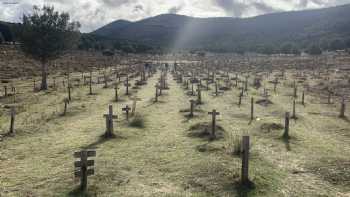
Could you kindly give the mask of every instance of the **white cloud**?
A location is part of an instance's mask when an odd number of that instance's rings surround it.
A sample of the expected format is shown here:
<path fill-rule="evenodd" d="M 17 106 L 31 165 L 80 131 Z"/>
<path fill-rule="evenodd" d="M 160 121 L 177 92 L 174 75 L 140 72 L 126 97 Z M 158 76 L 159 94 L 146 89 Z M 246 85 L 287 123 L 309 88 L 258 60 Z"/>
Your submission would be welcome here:
<path fill-rule="evenodd" d="M 93 30 L 118 19 L 124 19 L 134 21 L 164 13 L 173 13 L 199 17 L 231 16 L 236 17 L 246 17 L 279 11 L 299 10 L 326 7 L 349 3 L 350 0 L 0 0 L 0 20 L 15 22 L 19 22 L 23 13 L 29 13 L 33 5 L 54 5 L 57 10 L 68 12 L 71 16 L 72 20 L 79 21 L 82 25 L 82 32 L 88 32 Z M 17 2 L 19 4 L 8 4 Z"/>

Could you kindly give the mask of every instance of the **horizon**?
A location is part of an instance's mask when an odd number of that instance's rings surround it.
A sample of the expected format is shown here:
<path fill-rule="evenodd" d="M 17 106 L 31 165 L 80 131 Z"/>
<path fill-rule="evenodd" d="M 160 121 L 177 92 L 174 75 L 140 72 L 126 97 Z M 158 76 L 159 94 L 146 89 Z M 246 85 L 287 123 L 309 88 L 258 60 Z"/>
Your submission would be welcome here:
<path fill-rule="evenodd" d="M 190 2 L 185 0 L 180 0 L 164 3 L 157 3 L 157 1 L 150 2 L 146 2 L 139 0 L 126 0 L 114 2 L 109 0 L 95 1 L 97 0 L 83 1 L 77 1 L 70 3 L 64 0 L 37 0 L 33 1 L 25 0 L 0 0 L 0 21 L 19 23 L 21 21 L 20 17 L 24 14 L 29 14 L 33 5 L 46 5 L 53 6 L 60 12 L 64 11 L 69 13 L 72 20 L 80 22 L 82 26 L 80 30 L 83 33 L 89 33 L 98 29 L 115 21 L 124 20 L 134 22 L 161 15 L 168 14 L 174 14 L 198 18 L 217 18 L 221 17 L 236 18 L 249 18 L 269 14 L 296 11 L 313 10 L 345 5 L 350 3 L 350 0 L 338 0 L 334 1 L 326 0 L 301 0 L 292 2 L 284 1 L 265 0 L 257 1 L 249 1 L 243 2 L 239 0 L 203 0 L 201 6 L 198 0 Z M 78 12 L 75 11 L 81 8 L 85 10 Z"/>

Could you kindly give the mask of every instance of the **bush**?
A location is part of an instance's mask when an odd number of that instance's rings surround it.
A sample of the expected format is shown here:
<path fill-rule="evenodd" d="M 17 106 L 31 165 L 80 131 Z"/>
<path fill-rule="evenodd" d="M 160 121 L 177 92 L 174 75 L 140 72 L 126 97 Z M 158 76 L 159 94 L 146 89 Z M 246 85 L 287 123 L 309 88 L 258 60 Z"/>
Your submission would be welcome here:
<path fill-rule="evenodd" d="M 140 115 L 135 115 L 135 116 L 131 121 L 129 124 L 129 126 L 139 128 L 144 128 L 145 126 L 145 122 L 142 116 Z"/>

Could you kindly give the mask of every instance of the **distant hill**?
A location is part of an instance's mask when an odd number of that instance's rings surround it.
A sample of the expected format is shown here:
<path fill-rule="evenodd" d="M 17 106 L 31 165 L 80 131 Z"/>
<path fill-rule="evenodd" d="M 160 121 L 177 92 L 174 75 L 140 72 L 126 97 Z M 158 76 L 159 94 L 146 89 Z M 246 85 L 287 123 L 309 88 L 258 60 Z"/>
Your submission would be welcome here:
<path fill-rule="evenodd" d="M 274 50 L 283 48 L 283 45 L 291 45 L 299 49 L 305 49 L 311 45 L 316 43 L 326 49 L 330 47 L 335 40 L 340 41 L 345 44 L 350 37 L 350 4 L 341 6 L 315 10 L 298 11 L 269 14 L 250 18 L 233 18 L 229 17 L 209 18 L 197 18 L 172 14 L 165 14 L 135 22 L 119 20 L 109 24 L 91 33 L 92 34 L 107 37 L 110 39 L 127 40 L 153 46 L 174 49 L 194 49 L 216 51 L 257 51 L 261 50 L 271 52 Z"/>
<path fill-rule="evenodd" d="M 4 40 L 4 41 L 8 42 L 12 42 L 17 40 L 18 36 L 19 28 L 19 24 L 15 23 L 11 23 L 2 21 L 0 21 L 0 32 Z"/>

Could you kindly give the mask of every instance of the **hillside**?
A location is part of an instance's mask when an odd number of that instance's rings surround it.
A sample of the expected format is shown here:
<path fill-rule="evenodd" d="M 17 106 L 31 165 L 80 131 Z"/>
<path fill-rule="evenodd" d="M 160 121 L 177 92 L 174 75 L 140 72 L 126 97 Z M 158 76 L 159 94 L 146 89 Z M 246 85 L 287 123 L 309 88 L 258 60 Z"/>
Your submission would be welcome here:
<path fill-rule="evenodd" d="M 104 36 L 115 39 L 124 39 L 144 43 L 148 45 L 175 48 L 200 49 L 206 49 L 219 51 L 246 50 L 255 49 L 261 46 L 267 47 L 279 45 L 286 43 L 293 43 L 299 48 L 305 48 L 314 43 L 322 45 L 327 45 L 335 39 L 347 40 L 350 36 L 350 5 L 345 5 L 336 7 L 314 10 L 300 11 L 277 13 L 242 19 L 225 17 L 217 18 L 196 18 L 171 14 L 167 14 L 161 15 L 135 22 L 116 21 L 97 30 L 91 33 L 97 35 Z"/>

